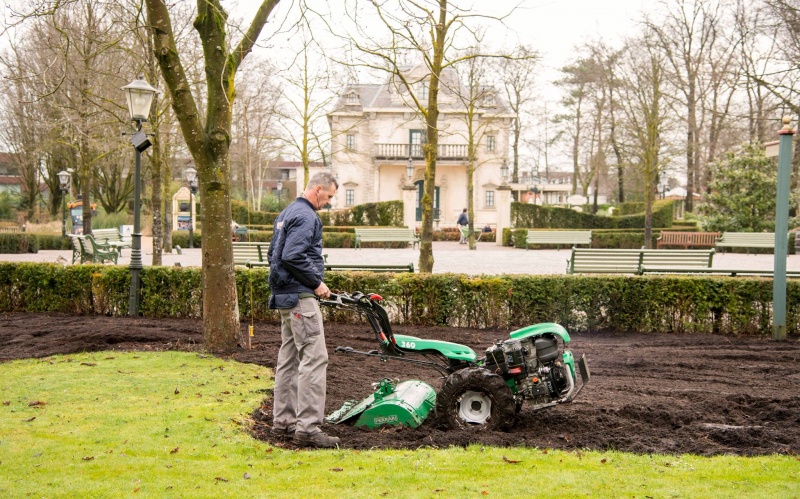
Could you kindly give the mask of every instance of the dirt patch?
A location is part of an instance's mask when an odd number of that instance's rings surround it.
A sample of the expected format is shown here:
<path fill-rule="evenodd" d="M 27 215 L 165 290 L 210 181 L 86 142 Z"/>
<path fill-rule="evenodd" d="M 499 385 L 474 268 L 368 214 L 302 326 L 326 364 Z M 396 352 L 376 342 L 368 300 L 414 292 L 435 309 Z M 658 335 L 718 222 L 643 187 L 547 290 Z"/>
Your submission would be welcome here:
<path fill-rule="evenodd" d="M 575 402 L 534 413 L 523 406 L 519 423 L 509 432 L 479 431 L 441 431 L 427 421 L 419 428 L 360 429 L 342 425 L 326 427 L 326 431 L 341 438 L 345 448 L 402 448 L 462 446 L 470 444 L 570 449 L 616 450 L 640 453 L 673 453 L 759 455 L 775 453 L 790 454 L 800 453 L 800 341 L 796 338 L 778 342 L 763 338 L 700 335 L 574 334 L 570 347 L 577 357 L 585 353 L 594 378 Z M 0 361 L 99 350 L 196 350 L 202 345 L 202 322 L 193 320 L 129 318 L 35 314 L 11 314 L 0 317 Z M 371 393 L 371 383 L 385 377 L 424 380 L 439 388 L 442 384 L 436 371 L 409 364 L 331 353 L 328 375 L 327 413 L 337 409 L 346 399 L 359 399 Z M 394 332 L 427 338 L 465 343 L 481 354 L 485 348 L 508 334 L 504 331 L 397 326 Z M 279 328 L 276 324 L 256 323 L 253 350 L 233 352 L 230 356 L 238 360 L 274 368 L 279 344 Z M 339 345 L 365 350 L 376 348 L 368 325 L 327 323 L 326 335 L 329 352 Z M 271 401 L 268 397 L 260 408 L 254 408 L 254 435 L 269 441 Z"/>

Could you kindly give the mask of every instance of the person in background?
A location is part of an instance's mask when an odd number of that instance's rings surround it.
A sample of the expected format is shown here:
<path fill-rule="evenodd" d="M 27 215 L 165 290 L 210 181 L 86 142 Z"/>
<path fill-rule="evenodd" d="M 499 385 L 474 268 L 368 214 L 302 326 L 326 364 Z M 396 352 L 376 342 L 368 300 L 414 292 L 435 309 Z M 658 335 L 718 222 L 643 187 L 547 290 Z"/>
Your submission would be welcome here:
<path fill-rule="evenodd" d="M 465 237 L 465 232 L 463 229 L 468 226 L 469 222 L 467 215 L 467 208 L 464 208 L 462 212 L 459 216 L 456 223 L 459 229 L 460 235 L 459 244 L 466 244 L 467 240 Z"/>
<path fill-rule="evenodd" d="M 312 176 L 303 194 L 283 210 L 275 220 L 272 239 L 268 252 L 270 265 L 269 284 L 271 292 L 269 308 L 279 310 L 281 318 L 281 342 L 275 372 L 272 436 L 283 438 L 292 438 L 295 445 L 302 447 L 328 448 L 337 446 L 339 438 L 325 434 L 321 428 L 324 417 L 328 355 L 325 343 L 323 321 L 317 298 L 330 298 L 330 290 L 324 282 L 324 261 L 322 253 L 322 224 L 316 212 L 329 203 L 339 187 L 335 177 L 326 171 Z"/>

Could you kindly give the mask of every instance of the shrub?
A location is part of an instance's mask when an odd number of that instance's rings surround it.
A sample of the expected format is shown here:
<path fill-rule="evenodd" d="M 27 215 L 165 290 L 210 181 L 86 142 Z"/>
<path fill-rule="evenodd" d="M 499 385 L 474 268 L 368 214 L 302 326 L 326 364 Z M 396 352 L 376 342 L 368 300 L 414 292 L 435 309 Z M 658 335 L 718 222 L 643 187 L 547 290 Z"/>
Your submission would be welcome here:
<path fill-rule="evenodd" d="M 459 274 L 383 274 L 367 272 L 328 272 L 325 280 L 332 289 L 373 292 L 383 295 L 392 323 L 434 326 L 513 329 L 541 322 L 556 322 L 574 332 L 615 331 L 741 334 L 767 334 L 771 331 L 772 279 L 717 277 L 526 275 L 470 276 Z M 0 312 L 55 312 L 71 314 L 89 314 L 126 315 L 129 297 L 129 269 L 119 266 L 10 263 L 0 263 Z M 202 270 L 197 268 L 145 267 L 142 271 L 141 314 L 150 317 L 200 317 L 202 313 Z M 236 269 L 236 281 L 242 317 L 278 322 L 277 312 L 268 309 L 268 271 L 264 269 Z M 800 280 L 789 280 L 787 284 L 787 333 L 800 333 Z M 329 319 L 360 320 L 352 315 L 325 309 Z"/>

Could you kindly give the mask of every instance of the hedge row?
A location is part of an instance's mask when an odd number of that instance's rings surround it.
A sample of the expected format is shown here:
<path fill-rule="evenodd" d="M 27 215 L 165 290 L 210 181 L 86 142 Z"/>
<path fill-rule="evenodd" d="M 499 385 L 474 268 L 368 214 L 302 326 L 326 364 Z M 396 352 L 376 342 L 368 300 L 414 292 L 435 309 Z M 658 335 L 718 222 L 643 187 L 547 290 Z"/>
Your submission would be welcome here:
<path fill-rule="evenodd" d="M 468 276 L 460 274 L 377 274 L 366 272 L 329 272 L 325 279 L 330 288 L 351 291 L 375 292 L 382 295 L 394 324 L 432 326 L 513 329 L 540 322 L 557 322 L 574 332 L 612 331 L 616 332 L 677 333 L 771 334 L 772 284 L 771 279 L 715 277 L 512 275 L 496 276 Z M 129 273 L 127 268 L 118 266 L 1 263 L 0 268 L 0 312 L 53 312 L 78 315 L 83 314 L 126 315 L 128 306 Z M 202 311 L 201 269 L 146 266 L 142 271 L 141 314 L 150 317 L 200 318 Z M 266 270 L 236 269 L 241 319 L 278 321 L 278 315 L 267 307 L 269 292 Z M 790 280 L 787 284 L 787 329 L 790 334 L 800 334 L 800 281 Z M 325 309 L 329 320 L 360 321 L 353 313 Z"/>
<path fill-rule="evenodd" d="M 645 215 L 643 211 L 630 215 L 609 217 L 579 212 L 572 209 L 515 202 L 511 206 L 511 223 L 513 227 L 580 229 L 631 229 L 636 228 L 643 229 L 645 224 Z M 658 200 L 653 203 L 652 210 L 652 228 L 666 228 L 671 227 L 673 218 L 673 200 Z"/>

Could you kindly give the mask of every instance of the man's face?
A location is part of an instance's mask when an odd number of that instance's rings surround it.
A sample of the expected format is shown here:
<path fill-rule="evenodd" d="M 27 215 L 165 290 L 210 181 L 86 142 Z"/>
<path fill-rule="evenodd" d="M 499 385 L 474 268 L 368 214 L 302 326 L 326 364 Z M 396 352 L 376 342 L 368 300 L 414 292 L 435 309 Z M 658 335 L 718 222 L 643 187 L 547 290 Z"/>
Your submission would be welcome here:
<path fill-rule="evenodd" d="M 314 198 L 310 200 L 316 210 L 320 210 L 323 207 L 328 204 L 335 194 L 337 189 L 334 185 L 332 185 L 326 188 L 321 186 L 314 186 Z"/>

